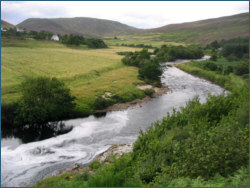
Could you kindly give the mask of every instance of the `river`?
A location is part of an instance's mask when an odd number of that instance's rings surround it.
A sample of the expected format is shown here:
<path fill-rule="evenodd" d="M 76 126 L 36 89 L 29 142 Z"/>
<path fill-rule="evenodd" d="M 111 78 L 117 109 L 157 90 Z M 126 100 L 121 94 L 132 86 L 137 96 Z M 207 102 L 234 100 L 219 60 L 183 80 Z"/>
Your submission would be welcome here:
<path fill-rule="evenodd" d="M 209 93 L 216 95 L 223 93 L 224 89 L 206 80 L 195 77 L 180 70 L 175 67 L 168 67 L 164 72 L 162 76 L 162 83 L 169 87 L 170 92 L 149 101 L 138 106 L 131 107 L 126 110 L 109 112 L 103 117 L 99 117 L 90 116 L 86 118 L 73 119 L 65 121 L 66 126 L 73 126 L 73 130 L 65 134 L 40 141 L 23 144 L 16 138 L 10 139 L 1 139 L 1 186 L 27 186 L 32 185 L 36 182 L 58 171 L 66 168 L 76 163 L 83 165 L 88 164 L 98 154 L 109 148 L 112 144 L 133 143 L 136 139 L 139 133 L 140 129 L 145 130 L 154 122 L 161 119 L 166 116 L 167 112 L 171 112 L 173 108 L 177 108 L 185 105 L 188 101 L 198 95 L 201 102 L 205 102 Z M 187 61 L 179 61 L 176 63 L 188 62 Z"/>

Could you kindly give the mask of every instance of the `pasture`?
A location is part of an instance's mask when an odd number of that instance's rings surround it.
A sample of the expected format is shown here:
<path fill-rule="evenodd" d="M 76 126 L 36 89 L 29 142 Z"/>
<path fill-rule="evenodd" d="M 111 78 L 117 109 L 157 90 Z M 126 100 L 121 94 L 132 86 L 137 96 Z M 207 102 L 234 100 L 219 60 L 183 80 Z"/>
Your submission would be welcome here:
<path fill-rule="evenodd" d="M 123 56 L 117 55 L 116 52 L 123 51 L 130 51 L 141 50 L 140 48 L 136 48 L 112 46 L 106 49 L 88 49 L 84 46 L 76 47 L 68 47 L 57 42 L 47 41 L 21 40 L 2 40 L 1 67 L 1 81 L 1 103 L 7 103 L 17 101 L 21 92 L 19 86 L 22 81 L 29 77 L 45 76 L 54 77 L 64 81 L 71 90 L 73 95 L 76 96 L 77 107 L 84 112 L 89 113 L 93 110 L 93 104 L 96 97 L 103 94 L 108 91 L 121 96 L 128 96 L 134 93 L 138 96 L 144 96 L 143 92 L 135 87 L 135 84 L 143 82 L 137 79 L 138 69 L 134 67 L 129 67 L 122 64 L 121 60 Z"/>

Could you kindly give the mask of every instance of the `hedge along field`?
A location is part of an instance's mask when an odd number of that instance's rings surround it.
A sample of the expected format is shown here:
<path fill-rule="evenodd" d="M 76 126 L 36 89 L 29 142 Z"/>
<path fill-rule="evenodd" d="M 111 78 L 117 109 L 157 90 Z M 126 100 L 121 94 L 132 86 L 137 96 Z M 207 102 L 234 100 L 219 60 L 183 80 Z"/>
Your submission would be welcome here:
<path fill-rule="evenodd" d="M 61 80 L 65 81 L 66 85 L 71 89 L 73 95 L 77 98 L 76 102 L 78 107 L 85 112 L 88 113 L 92 110 L 93 103 L 96 97 L 103 94 L 107 91 L 123 96 L 125 96 L 130 92 L 134 93 L 142 97 L 143 93 L 133 85 L 141 81 L 137 79 L 138 69 L 134 67 L 127 67 L 121 63 L 122 56 L 116 54 L 116 52 L 123 51 L 130 51 L 141 50 L 140 48 L 120 47 L 112 47 L 105 49 L 92 50 L 90 49 L 81 49 L 84 47 L 75 48 L 67 47 L 56 42 L 48 41 L 20 40 L 16 40 L 6 41 L 2 40 L 1 67 L 1 75 L 2 103 L 15 102 L 20 96 L 20 91 L 19 84 L 28 77 L 44 76 L 55 77 Z"/>

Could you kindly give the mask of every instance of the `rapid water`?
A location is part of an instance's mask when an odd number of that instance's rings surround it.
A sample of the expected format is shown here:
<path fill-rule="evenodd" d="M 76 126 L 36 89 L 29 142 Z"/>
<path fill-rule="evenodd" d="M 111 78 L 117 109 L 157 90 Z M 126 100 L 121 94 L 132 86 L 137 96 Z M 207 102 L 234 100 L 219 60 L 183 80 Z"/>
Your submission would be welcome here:
<path fill-rule="evenodd" d="M 112 144 L 127 143 L 133 143 L 136 139 L 139 133 L 140 129 L 145 130 L 154 122 L 161 119 L 166 116 L 167 112 L 171 112 L 174 107 L 177 108 L 186 104 L 186 102 L 198 95 L 201 102 L 205 102 L 208 94 L 218 95 L 223 92 L 223 88 L 209 82 L 186 73 L 174 67 L 168 67 L 164 72 L 162 78 L 162 82 L 170 88 L 170 92 L 149 101 L 139 106 L 131 107 L 127 110 L 111 112 L 107 113 L 105 117 L 98 118 L 93 116 L 65 121 L 66 126 L 73 126 L 72 131 L 66 134 L 41 141 L 33 142 L 26 144 L 21 144 L 16 140 L 2 140 L 1 155 L 1 186 L 27 186 L 31 185 L 47 176 L 51 175 L 76 163 L 84 165 L 88 164 L 95 156 L 109 148 Z M 15 143 L 13 148 L 13 142 Z"/>

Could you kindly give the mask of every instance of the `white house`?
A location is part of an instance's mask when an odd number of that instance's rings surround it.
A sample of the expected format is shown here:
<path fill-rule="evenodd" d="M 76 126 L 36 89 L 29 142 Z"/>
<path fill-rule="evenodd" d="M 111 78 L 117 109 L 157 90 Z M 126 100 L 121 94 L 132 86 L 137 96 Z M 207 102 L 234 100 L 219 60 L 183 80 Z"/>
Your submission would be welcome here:
<path fill-rule="evenodd" d="M 1 31 L 6 32 L 8 30 L 6 28 L 2 28 L 1 26 Z"/>
<path fill-rule="evenodd" d="M 54 34 L 51 38 L 51 40 L 58 41 L 59 41 L 59 36 L 56 34 Z"/>
<path fill-rule="evenodd" d="M 20 28 L 17 27 L 16 30 L 18 32 L 24 32 L 24 29 Z"/>

